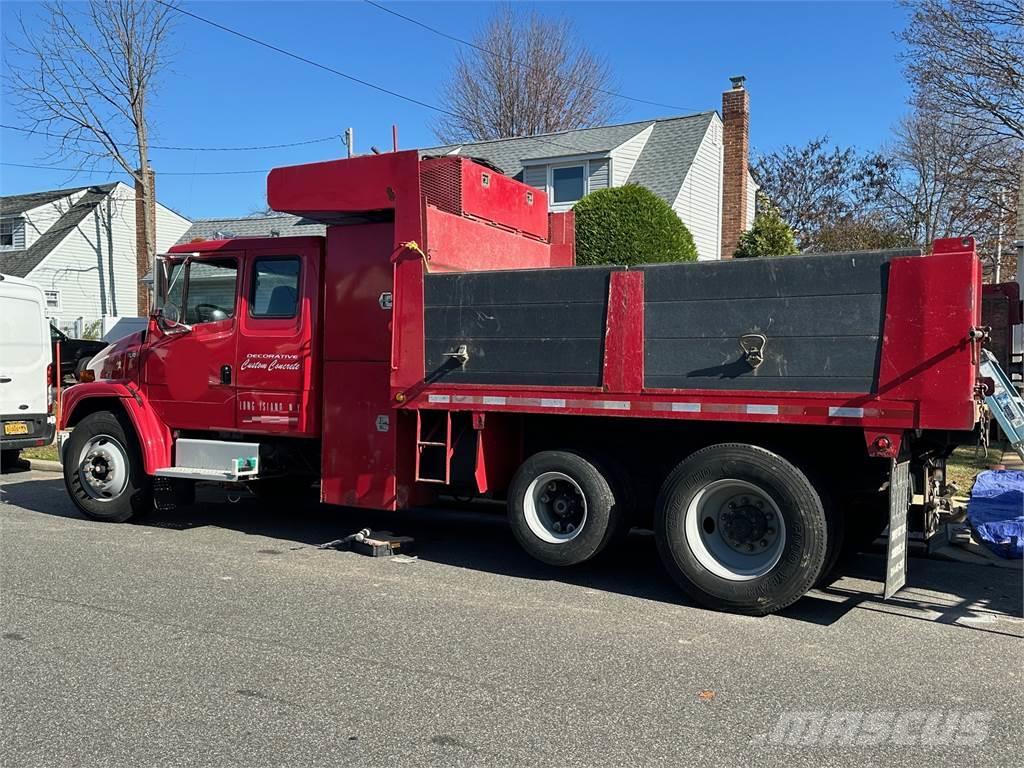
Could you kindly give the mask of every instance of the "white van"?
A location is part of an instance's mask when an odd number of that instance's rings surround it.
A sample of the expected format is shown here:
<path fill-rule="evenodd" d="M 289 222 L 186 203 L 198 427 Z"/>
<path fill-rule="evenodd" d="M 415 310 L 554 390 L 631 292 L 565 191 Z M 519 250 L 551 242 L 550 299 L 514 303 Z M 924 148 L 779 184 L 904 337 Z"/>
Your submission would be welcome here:
<path fill-rule="evenodd" d="M 45 301 L 43 292 L 39 287 L 20 278 L 0 274 L 0 464 L 6 467 L 16 462 L 21 448 L 50 444 L 54 436 L 55 420 L 53 416 L 52 359 L 49 325 L 45 315 Z"/>

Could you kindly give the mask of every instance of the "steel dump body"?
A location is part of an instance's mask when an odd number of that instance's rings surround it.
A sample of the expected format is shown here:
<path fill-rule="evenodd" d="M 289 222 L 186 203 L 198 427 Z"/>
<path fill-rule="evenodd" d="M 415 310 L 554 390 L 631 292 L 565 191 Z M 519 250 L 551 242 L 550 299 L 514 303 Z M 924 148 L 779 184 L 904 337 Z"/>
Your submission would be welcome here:
<path fill-rule="evenodd" d="M 976 420 L 976 350 L 969 333 L 980 321 L 980 268 L 970 240 L 939 241 L 928 257 L 914 251 L 838 254 L 625 268 L 563 266 L 571 256 L 555 238 L 541 239 L 536 206 L 547 207 L 542 193 L 525 187 L 459 158 L 420 160 L 415 153 L 276 169 L 267 183 L 272 207 L 331 223 L 327 234 L 324 378 L 324 497 L 356 505 L 399 506 L 414 495 L 415 467 L 402 467 L 417 450 L 419 422 L 400 418 L 421 411 L 564 414 L 671 420 L 724 421 L 857 427 L 863 429 L 869 452 L 877 437 L 887 436 L 881 456 L 896 456 L 903 430 L 971 430 Z M 357 275 L 369 276 L 368 260 L 374 264 L 372 284 L 357 301 L 331 302 L 335 287 Z M 764 336 L 763 362 L 752 368 L 738 345 L 747 333 Z M 357 491 L 353 476 L 367 477 L 356 456 L 375 457 L 370 492 Z M 365 429 L 370 415 L 400 415 L 389 432 Z M 331 342 L 331 329 L 362 328 L 359 341 Z M 391 310 L 382 315 L 378 297 L 393 291 Z M 375 215 L 376 225 L 352 224 Z M 377 338 L 368 349 L 363 336 Z"/>

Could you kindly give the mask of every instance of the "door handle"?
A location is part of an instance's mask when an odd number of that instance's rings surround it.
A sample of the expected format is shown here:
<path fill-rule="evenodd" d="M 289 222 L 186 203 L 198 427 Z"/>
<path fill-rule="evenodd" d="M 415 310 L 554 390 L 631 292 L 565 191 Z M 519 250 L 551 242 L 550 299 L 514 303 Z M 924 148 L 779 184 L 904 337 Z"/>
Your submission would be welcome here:
<path fill-rule="evenodd" d="M 226 385 L 231 384 L 232 373 L 232 369 L 230 365 L 222 365 L 220 371 L 220 377 L 221 383 Z"/>
<path fill-rule="evenodd" d="M 9 383 L 13 380 L 10 377 L 6 376 L 0 376 L 0 384 L 5 383 Z"/>

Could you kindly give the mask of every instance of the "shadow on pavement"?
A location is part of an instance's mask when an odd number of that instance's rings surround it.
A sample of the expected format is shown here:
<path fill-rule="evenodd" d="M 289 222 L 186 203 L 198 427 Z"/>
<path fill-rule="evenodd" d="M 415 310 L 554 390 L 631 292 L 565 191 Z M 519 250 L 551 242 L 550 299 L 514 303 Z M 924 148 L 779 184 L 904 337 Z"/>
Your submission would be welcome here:
<path fill-rule="evenodd" d="M 224 488 L 206 487 L 198 489 L 196 504 L 169 512 L 154 511 L 134 524 L 186 532 L 208 526 L 315 547 L 367 527 L 415 537 L 417 557 L 425 561 L 520 578 L 553 581 L 672 604 L 695 605 L 674 584 L 660 566 L 652 534 L 636 529 L 617 550 L 581 566 L 561 570 L 536 562 L 518 548 L 499 505 L 386 512 L 291 502 L 277 505 L 258 500 L 246 492 L 233 504 Z M 855 608 L 883 612 L 906 618 L 933 621 L 981 631 L 998 630 L 963 623 L 964 618 L 1021 616 L 1022 590 L 1018 573 L 1004 569 L 912 558 L 908 585 L 892 600 L 883 602 L 878 593 L 885 560 L 877 554 L 862 554 L 852 559 L 841 568 L 836 580 L 815 590 L 778 616 L 825 626 L 834 624 Z M 0 488 L 3 501 L 38 513 L 69 518 L 81 517 L 66 494 L 62 480 L 30 477 L 6 476 Z"/>

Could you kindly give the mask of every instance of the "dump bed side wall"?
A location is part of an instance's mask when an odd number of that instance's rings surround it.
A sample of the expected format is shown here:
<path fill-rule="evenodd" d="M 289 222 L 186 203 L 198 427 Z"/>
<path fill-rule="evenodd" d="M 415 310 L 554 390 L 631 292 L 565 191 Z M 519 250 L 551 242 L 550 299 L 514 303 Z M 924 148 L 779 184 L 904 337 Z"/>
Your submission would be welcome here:
<path fill-rule="evenodd" d="M 871 393 L 877 384 L 890 260 L 907 252 L 889 252 L 650 266 L 640 268 L 644 275 L 644 340 L 645 388 L 722 390 Z M 438 381 L 453 383 L 601 387 L 609 276 L 615 268 L 576 268 L 426 276 L 425 289 L 426 371 Z M 756 369 L 747 364 L 737 343 L 740 335 L 759 332 L 767 338 L 764 363 Z M 444 355 L 466 344 L 470 358 L 463 368 Z"/>
<path fill-rule="evenodd" d="M 650 266 L 642 268 L 645 274 L 645 387 L 650 388 L 690 388 L 759 391 L 816 391 L 870 393 L 876 387 L 888 280 L 888 263 L 899 251 L 864 254 L 834 254 L 810 257 L 754 259 L 730 262 Z M 737 340 L 746 333 L 765 335 L 764 362 L 754 370 L 745 362 Z"/>
<path fill-rule="evenodd" d="M 610 267 L 443 274 L 427 274 L 424 285 L 426 344 L 426 368 L 428 379 L 456 383 L 600 387 Z M 470 360 L 463 368 L 445 356 L 463 344 L 469 348 Z"/>

